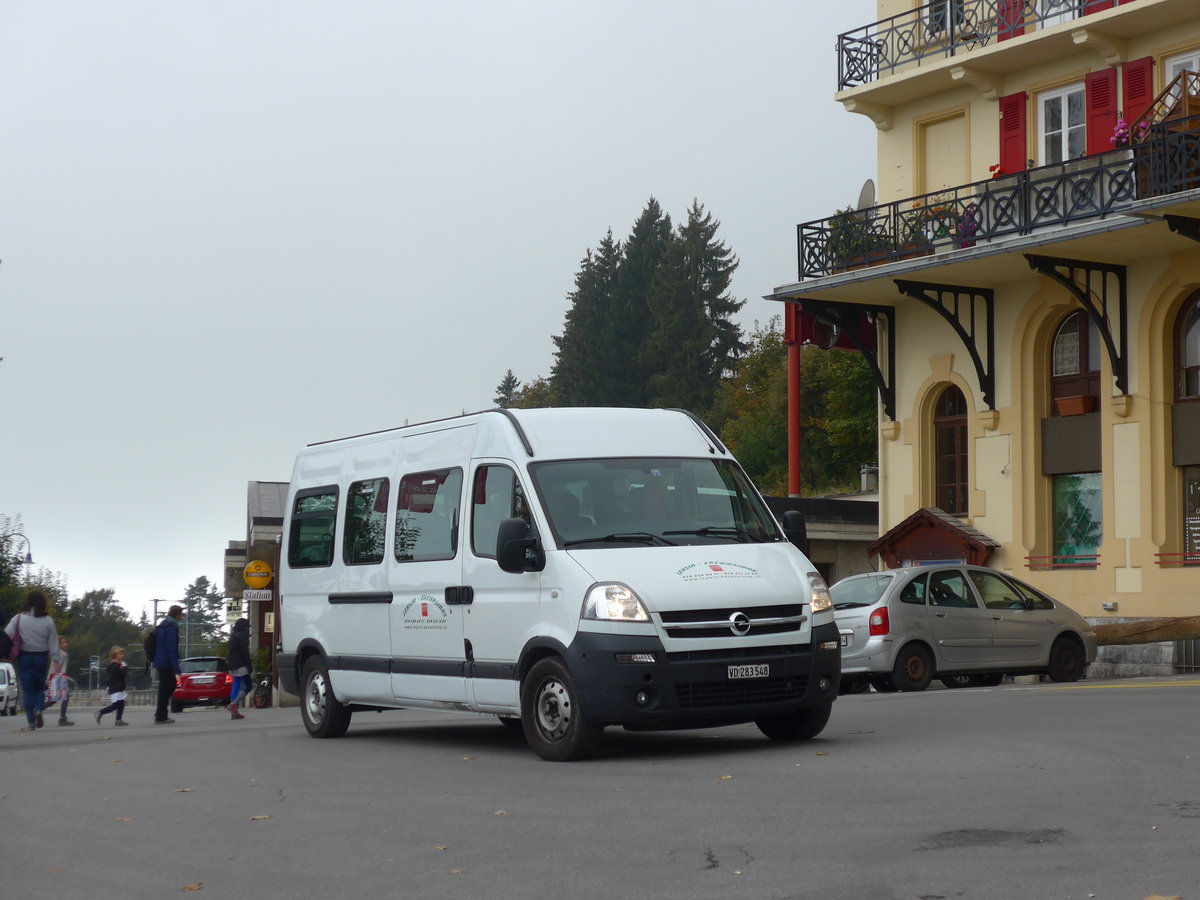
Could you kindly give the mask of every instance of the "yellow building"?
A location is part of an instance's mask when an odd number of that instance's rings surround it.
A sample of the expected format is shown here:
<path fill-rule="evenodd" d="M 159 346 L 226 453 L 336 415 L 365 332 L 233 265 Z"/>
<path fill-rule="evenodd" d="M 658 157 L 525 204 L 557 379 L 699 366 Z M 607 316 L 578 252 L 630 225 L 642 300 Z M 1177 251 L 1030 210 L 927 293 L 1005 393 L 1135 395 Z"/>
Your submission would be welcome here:
<path fill-rule="evenodd" d="M 863 351 L 874 364 L 880 399 L 880 531 L 887 534 L 924 507 L 937 507 L 999 544 L 987 563 L 1034 583 L 1093 620 L 1200 614 L 1200 74 L 1200 5 L 1184 0 L 879 0 L 878 19 L 838 37 L 839 103 L 876 123 L 878 146 L 877 190 L 865 189 L 858 208 L 810 211 L 823 217 L 798 226 L 798 278 L 770 295 L 789 304 L 789 334 L 799 340 L 819 329 L 823 341 Z"/>

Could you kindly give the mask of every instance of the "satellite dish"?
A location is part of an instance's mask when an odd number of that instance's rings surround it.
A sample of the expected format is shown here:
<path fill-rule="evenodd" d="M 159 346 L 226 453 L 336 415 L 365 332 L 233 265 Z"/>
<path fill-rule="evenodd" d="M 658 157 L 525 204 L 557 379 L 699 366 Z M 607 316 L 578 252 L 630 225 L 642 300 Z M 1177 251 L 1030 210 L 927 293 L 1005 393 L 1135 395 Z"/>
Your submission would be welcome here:
<path fill-rule="evenodd" d="M 857 206 L 858 211 L 871 207 L 875 205 L 875 186 L 872 179 L 868 178 L 864 183 L 859 194 Z"/>

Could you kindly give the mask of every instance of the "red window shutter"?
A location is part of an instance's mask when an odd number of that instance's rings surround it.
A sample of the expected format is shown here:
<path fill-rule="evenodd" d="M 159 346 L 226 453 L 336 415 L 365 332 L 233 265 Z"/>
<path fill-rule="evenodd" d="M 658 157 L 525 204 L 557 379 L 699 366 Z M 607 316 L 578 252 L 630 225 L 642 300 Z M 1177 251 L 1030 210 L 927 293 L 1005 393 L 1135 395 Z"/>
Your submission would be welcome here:
<path fill-rule="evenodd" d="M 1117 116 L 1117 98 L 1116 69 L 1112 68 L 1090 73 L 1085 78 L 1086 154 L 1093 154 L 1113 149 L 1111 139 L 1116 126 Z"/>
<path fill-rule="evenodd" d="M 1024 34 L 1025 30 L 1023 16 L 1023 9 L 1025 5 L 1025 0 L 1001 0 L 997 9 L 997 40 L 1002 41 Z"/>
<path fill-rule="evenodd" d="M 1123 64 L 1122 69 L 1122 116 L 1131 124 L 1149 109 L 1154 100 L 1153 87 L 1153 57 L 1146 57 Z"/>
<path fill-rule="evenodd" d="M 999 104 L 1001 116 L 1000 129 L 1000 167 L 1004 174 L 1011 174 L 1025 170 L 1027 166 L 1027 106 L 1028 98 L 1025 92 L 1000 97 Z"/>
<path fill-rule="evenodd" d="M 1116 0 L 1085 0 L 1083 8 L 1083 14 L 1086 15 L 1103 10 L 1112 8 L 1117 5 Z"/>

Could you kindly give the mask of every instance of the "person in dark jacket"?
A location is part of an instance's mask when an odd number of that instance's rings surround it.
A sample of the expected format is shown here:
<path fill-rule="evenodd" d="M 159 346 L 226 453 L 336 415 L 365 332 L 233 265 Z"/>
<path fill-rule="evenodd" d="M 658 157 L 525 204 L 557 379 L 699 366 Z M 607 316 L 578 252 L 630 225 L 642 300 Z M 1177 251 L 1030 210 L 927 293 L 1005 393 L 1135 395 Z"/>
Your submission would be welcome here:
<path fill-rule="evenodd" d="M 228 653 L 228 667 L 233 680 L 229 710 L 233 719 L 241 719 L 245 716 L 240 713 L 238 707 L 244 697 L 249 693 L 251 662 L 249 647 L 249 620 L 243 617 L 238 619 L 231 628 Z"/>
<path fill-rule="evenodd" d="M 159 679 L 154 720 L 155 724 L 167 724 L 174 723 L 175 719 L 168 717 L 168 704 L 177 684 L 177 677 L 181 674 L 179 655 L 179 632 L 178 625 L 184 612 L 180 605 L 171 605 L 167 614 L 159 623 L 156 629 L 154 664 Z"/>
<path fill-rule="evenodd" d="M 113 646 L 110 651 L 110 663 L 106 670 L 108 678 L 107 689 L 110 699 L 109 705 L 95 712 L 95 720 L 99 725 L 103 715 L 112 712 L 116 713 L 115 726 L 123 726 L 128 724 L 123 719 L 123 713 L 127 696 L 126 687 L 126 674 L 125 649 L 119 646 Z"/>

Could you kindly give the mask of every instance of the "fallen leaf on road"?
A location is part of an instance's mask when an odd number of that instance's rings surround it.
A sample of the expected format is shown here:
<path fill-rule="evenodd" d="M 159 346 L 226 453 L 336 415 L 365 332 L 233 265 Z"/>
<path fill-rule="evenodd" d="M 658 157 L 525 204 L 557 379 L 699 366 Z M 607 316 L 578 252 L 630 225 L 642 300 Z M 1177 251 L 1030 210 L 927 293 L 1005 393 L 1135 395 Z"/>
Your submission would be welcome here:
<path fill-rule="evenodd" d="M 112 762 L 115 763 L 119 763 L 123 761 L 120 759 L 113 759 Z"/>
<path fill-rule="evenodd" d="M 497 816 L 502 816 L 507 815 L 506 811 L 502 810 L 498 811 L 493 814 Z"/>
<path fill-rule="evenodd" d="M 730 775 L 721 775 L 723 776 L 718 776 L 718 780 L 732 780 L 734 776 Z"/>
<path fill-rule="evenodd" d="M 463 868 L 456 869 L 450 870 L 450 874 L 466 874 L 469 870 Z"/>
<path fill-rule="evenodd" d="M 828 752 L 820 751 L 819 751 L 814 754 L 817 756 L 829 756 Z"/>
<path fill-rule="evenodd" d="M 272 817 L 269 815 L 259 815 L 255 816 L 251 816 L 250 819 L 252 821 L 258 821 L 270 819 Z"/>
<path fill-rule="evenodd" d="M 1177 895 L 1173 895 L 1170 897 L 1155 894 L 1146 898 L 1146 900 L 1184 900 L 1181 896 Z"/>
<path fill-rule="evenodd" d="M 194 883 L 196 884 L 185 885 L 181 887 L 181 891 L 198 891 L 203 889 L 203 883 Z"/>
<path fill-rule="evenodd" d="M 181 788 L 177 789 L 173 789 L 173 792 L 181 793 L 184 792 L 194 792 L 195 789 L 187 788 Z"/>
<path fill-rule="evenodd" d="M 445 845 L 435 846 L 435 850 L 440 851 L 444 851 L 448 849 L 448 845 Z"/>
<path fill-rule="evenodd" d="M 471 756 L 467 756 L 462 759 L 466 761 L 478 759 L 475 757 Z"/>
<path fill-rule="evenodd" d="M 119 817 L 118 816 L 117 821 L 132 821 L 132 817 Z"/>

